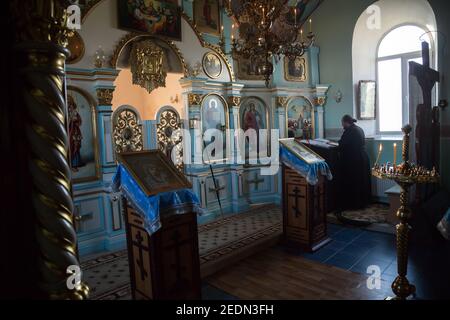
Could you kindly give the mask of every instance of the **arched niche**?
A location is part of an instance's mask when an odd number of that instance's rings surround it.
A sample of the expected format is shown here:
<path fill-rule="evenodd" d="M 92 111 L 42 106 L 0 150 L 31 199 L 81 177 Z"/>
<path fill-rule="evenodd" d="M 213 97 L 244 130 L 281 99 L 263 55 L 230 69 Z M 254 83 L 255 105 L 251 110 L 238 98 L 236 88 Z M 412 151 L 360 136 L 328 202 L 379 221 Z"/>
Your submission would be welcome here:
<path fill-rule="evenodd" d="M 427 0 L 408 0 L 406 5 L 404 0 L 380 0 L 375 2 L 364 11 L 361 14 L 354 28 L 352 47 L 353 93 L 353 106 L 354 116 L 356 113 L 359 81 L 366 80 L 376 80 L 378 48 L 381 40 L 392 30 L 400 26 L 407 25 L 415 25 L 420 27 L 426 31 L 430 31 L 435 49 L 438 43 L 436 18 L 432 8 Z M 366 135 L 376 135 L 376 120 L 362 120 L 357 123 L 365 130 Z M 437 62 L 437 50 L 431 51 L 432 58 L 432 64 Z"/>
<path fill-rule="evenodd" d="M 226 131 L 229 127 L 229 114 L 228 105 L 225 99 L 220 95 L 216 93 L 211 93 L 204 96 L 201 103 L 201 131 L 204 138 L 202 143 L 203 143 L 204 148 L 208 148 L 212 144 L 213 144 L 216 138 L 214 136 L 208 137 L 208 133 L 212 133 L 219 134 L 219 131 L 223 142 L 222 156 L 219 156 L 216 149 L 210 158 L 209 154 L 206 159 L 203 159 L 204 162 L 213 162 L 225 160 L 227 159 L 228 145 Z"/>
<path fill-rule="evenodd" d="M 182 89 L 180 83 L 180 79 L 186 76 L 187 68 L 183 57 L 178 47 L 171 42 L 145 35 L 139 35 L 130 33 L 121 39 L 114 52 L 111 61 L 115 67 L 121 70 L 114 83 L 116 88 L 113 95 L 113 109 L 122 104 L 129 104 L 134 105 L 139 112 L 143 120 L 155 120 L 155 116 L 161 105 L 166 105 L 171 104 L 176 109 L 178 113 L 182 113 L 183 108 L 181 96 L 182 96 Z M 130 57 L 131 49 L 134 43 L 146 40 L 151 40 L 164 51 L 165 57 L 165 69 L 167 72 L 166 83 L 165 87 L 160 87 L 149 93 L 143 88 L 132 83 L 132 74 L 130 68 Z"/>
<path fill-rule="evenodd" d="M 257 137 L 258 147 L 258 151 L 265 155 L 269 155 L 270 149 L 271 133 L 270 135 L 271 123 L 271 113 L 268 106 L 261 98 L 254 96 L 250 96 L 243 99 L 240 106 L 239 111 L 239 128 L 245 132 L 252 129 L 256 131 Z M 259 130 L 267 130 L 267 136 L 266 141 L 263 145 L 259 140 Z M 248 146 L 246 146 L 246 158 L 249 150 L 247 150 Z"/>
<path fill-rule="evenodd" d="M 115 153 L 118 153 L 134 151 L 142 151 L 144 147 L 144 142 L 142 128 L 142 122 L 138 110 L 132 106 L 128 105 L 122 105 L 115 110 L 112 117 L 113 137 L 113 142 Z"/>

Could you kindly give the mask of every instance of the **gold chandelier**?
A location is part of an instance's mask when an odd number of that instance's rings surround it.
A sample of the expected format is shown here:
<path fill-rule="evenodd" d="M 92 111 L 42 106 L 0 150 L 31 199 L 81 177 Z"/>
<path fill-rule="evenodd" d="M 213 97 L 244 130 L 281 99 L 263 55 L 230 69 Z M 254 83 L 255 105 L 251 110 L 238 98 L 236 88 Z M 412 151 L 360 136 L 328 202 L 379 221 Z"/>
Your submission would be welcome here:
<path fill-rule="evenodd" d="M 273 60 L 278 61 L 282 55 L 292 60 L 304 55 L 307 49 L 314 44 L 315 36 L 312 30 L 312 24 L 311 15 L 324 0 L 225 0 L 224 4 L 228 15 L 234 17 L 236 21 L 232 28 L 232 49 L 231 53 L 234 59 L 241 57 L 248 59 L 252 58 L 259 62 L 257 68 L 258 74 L 263 75 L 268 86 L 274 70 Z M 234 36 L 235 29 L 238 30 L 238 38 Z M 304 30 L 307 26 L 309 21 L 309 30 Z"/>

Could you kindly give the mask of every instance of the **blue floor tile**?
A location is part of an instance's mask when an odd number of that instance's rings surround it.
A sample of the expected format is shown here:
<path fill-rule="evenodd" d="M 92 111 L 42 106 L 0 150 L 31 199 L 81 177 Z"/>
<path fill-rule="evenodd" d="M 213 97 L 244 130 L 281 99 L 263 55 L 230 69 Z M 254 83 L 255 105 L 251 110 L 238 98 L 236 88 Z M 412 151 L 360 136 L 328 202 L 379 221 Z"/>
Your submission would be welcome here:
<path fill-rule="evenodd" d="M 359 245 L 352 242 L 343 248 L 341 251 L 342 252 L 354 255 L 356 256 L 360 256 L 360 257 L 368 253 L 370 249 L 368 247 Z"/>
<path fill-rule="evenodd" d="M 346 242 L 337 240 L 333 240 L 325 247 L 328 249 L 330 249 L 338 251 L 342 249 L 350 243 L 348 242 Z"/>
<path fill-rule="evenodd" d="M 363 231 L 356 229 L 346 229 L 339 232 L 332 236 L 332 239 L 340 241 L 345 241 L 349 242 L 354 240 L 360 236 Z"/>
<path fill-rule="evenodd" d="M 335 266 L 339 268 L 345 269 L 347 270 L 351 268 L 361 257 L 346 253 L 340 252 L 339 252 L 324 262 L 327 264 Z"/>
<path fill-rule="evenodd" d="M 363 274 L 367 274 L 368 267 L 371 266 L 376 266 L 380 268 L 381 275 L 389 266 L 390 262 L 383 260 L 378 259 L 371 257 L 366 256 L 356 263 L 350 270 L 356 272 Z"/>

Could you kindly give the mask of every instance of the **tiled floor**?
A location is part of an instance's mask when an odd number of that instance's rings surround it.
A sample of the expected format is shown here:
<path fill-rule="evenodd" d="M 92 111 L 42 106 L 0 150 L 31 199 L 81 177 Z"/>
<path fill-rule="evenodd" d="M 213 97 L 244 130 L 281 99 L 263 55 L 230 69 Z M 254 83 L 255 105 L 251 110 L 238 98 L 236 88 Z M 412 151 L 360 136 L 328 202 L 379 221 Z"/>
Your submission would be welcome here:
<path fill-rule="evenodd" d="M 333 241 L 328 245 L 315 253 L 303 253 L 302 256 L 309 259 L 359 273 L 366 274 L 369 266 L 378 266 L 382 274 L 382 278 L 387 281 L 391 280 L 395 274 L 396 255 L 395 246 L 395 239 L 393 235 L 361 230 L 361 229 L 329 224 L 329 234 Z"/>
<path fill-rule="evenodd" d="M 363 230 L 356 228 L 332 224 L 329 224 L 329 234 L 333 241 L 328 245 L 314 253 L 301 253 L 302 256 L 308 259 L 327 264 L 362 274 L 368 274 L 368 266 L 378 266 L 382 274 L 382 279 L 389 283 L 393 281 L 397 275 L 396 249 L 395 236 L 388 234 Z M 448 244 L 438 243 L 433 245 L 412 243 L 410 249 L 408 271 L 408 278 L 417 288 L 417 298 L 432 299 L 450 298 L 450 276 L 448 271 L 450 266 Z"/>

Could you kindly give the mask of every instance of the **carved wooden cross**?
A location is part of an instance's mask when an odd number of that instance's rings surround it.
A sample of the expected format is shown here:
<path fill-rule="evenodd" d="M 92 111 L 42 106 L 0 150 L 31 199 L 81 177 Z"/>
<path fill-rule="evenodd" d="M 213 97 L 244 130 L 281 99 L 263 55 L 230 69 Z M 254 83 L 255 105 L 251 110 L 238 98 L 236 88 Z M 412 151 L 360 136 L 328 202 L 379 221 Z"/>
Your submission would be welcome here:
<path fill-rule="evenodd" d="M 143 249 L 148 249 L 142 245 L 144 239 L 142 236 L 141 232 L 139 231 L 136 236 L 137 243 L 136 241 L 133 241 L 133 245 L 134 244 L 138 247 L 139 251 L 139 257 L 136 261 L 138 268 L 139 268 L 141 280 L 144 281 L 145 279 L 148 275 L 147 271 L 145 270 L 143 258 Z"/>
<path fill-rule="evenodd" d="M 265 180 L 262 178 L 258 179 L 258 175 L 259 174 L 255 173 L 255 179 L 253 180 L 248 180 L 246 181 L 250 184 L 254 184 L 255 186 L 255 191 L 258 191 L 259 189 L 259 184 L 263 183 Z"/>
<path fill-rule="evenodd" d="M 293 194 L 289 194 L 288 196 L 290 197 L 294 197 L 295 199 L 295 206 L 294 206 L 291 208 L 295 210 L 295 217 L 298 218 L 301 214 L 301 212 L 299 206 L 299 199 L 302 198 L 300 194 L 300 189 L 296 186 Z"/>
<path fill-rule="evenodd" d="M 432 92 L 435 85 L 439 80 L 439 72 L 436 71 L 430 68 L 430 59 L 429 46 L 427 42 L 422 42 L 423 65 L 415 62 L 409 62 L 409 75 L 416 77 L 419 84 L 422 90 L 423 98 L 423 104 L 417 106 L 416 115 L 417 119 L 416 132 L 416 149 L 417 163 L 427 167 L 430 169 L 437 164 L 432 164 L 432 146 L 434 142 L 432 136 Z"/>

